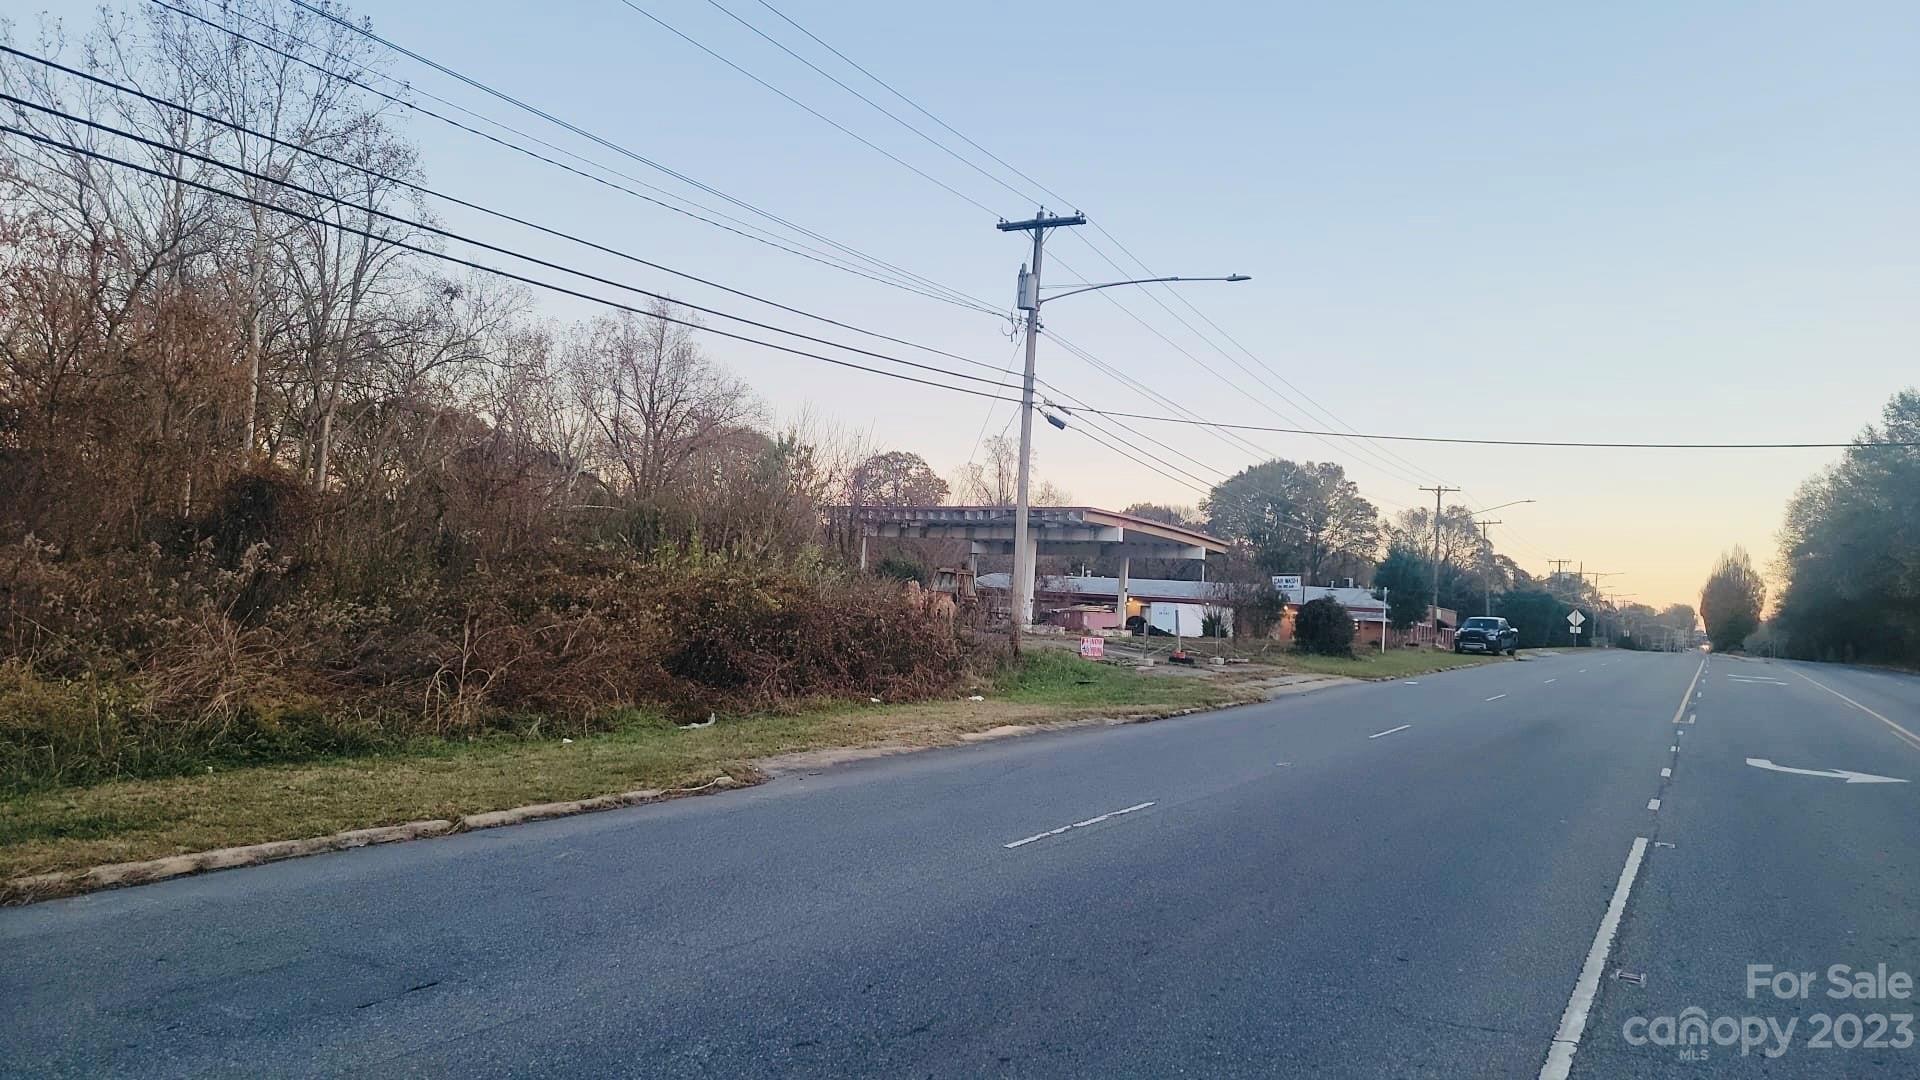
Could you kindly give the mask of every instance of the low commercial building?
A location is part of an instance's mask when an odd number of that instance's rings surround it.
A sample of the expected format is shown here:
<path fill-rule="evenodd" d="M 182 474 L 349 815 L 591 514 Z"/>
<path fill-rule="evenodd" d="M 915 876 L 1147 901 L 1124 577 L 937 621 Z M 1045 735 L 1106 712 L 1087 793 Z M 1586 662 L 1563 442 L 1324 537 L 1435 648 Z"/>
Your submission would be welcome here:
<path fill-rule="evenodd" d="M 1204 561 L 1209 555 L 1226 552 L 1226 542 L 1196 530 L 1123 512 L 1083 506 L 1035 506 L 1030 509 L 1028 528 L 1037 555 L 1081 559 L 1117 559 L 1121 573 L 1117 581 L 1116 601 L 1122 608 L 1131 606 L 1118 599 L 1134 593 L 1127 576 L 1132 558 Z M 1012 555 L 1014 547 L 1014 508 L 1009 506 L 902 506 L 848 508 L 860 531 L 860 566 L 866 568 L 869 540 L 961 540 L 968 544 L 968 570 L 977 571 L 980 555 Z M 1000 596 L 1009 595 L 1009 574 L 979 575 L 977 582 L 982 591 L 995 591 L 988 578 L 998 578 Z M 1034 594 L 1038 598 L 1041 588 L 1036 577 Z"/>
<path fill-rule="evenodd" d="M 1203 636 L 1211 616 L 1218 633 L 1231 634 L 1233 597 L 1229 586 L 1214 582 L 1096 576 L 1037 576 L 1035 588 L 1036 622 L 1090 629 L 1096 624 L 1087 621 L 1086 608 L 1096 607 L 1107 612 L 1109 626 L 1150 626 L 1172 635 Z M 981 590 L 1005 592 L 1011 585 L 1009 573 L 981 574 L 976 583 Z"/>

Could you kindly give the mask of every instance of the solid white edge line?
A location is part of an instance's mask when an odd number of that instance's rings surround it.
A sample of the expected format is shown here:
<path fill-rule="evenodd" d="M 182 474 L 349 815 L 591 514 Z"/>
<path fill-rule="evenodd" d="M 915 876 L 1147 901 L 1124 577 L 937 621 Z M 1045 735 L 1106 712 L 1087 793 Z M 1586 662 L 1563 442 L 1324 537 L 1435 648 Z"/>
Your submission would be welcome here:
<path fill-rule="evenodd" d="M 1401 725 L 1401 726 L 1372 734 L 1367 737 L 1370 739 L 1374 739 L 1409 729 L 1412 724 Z"/>
<path fill-rule="evenodd" d="M 1793 674 L 1836 697 L 1860 711 L 1881 722 L 1893 731 L 1897 737 L 1916 749 L 1920 749 L 1920 737 L 1887 717 L 1844 694 L 1812 678 L 1797 670 L 1793 670 Z"/>
<path fill-rule="evenodd" d="M 1568 1077 L 1595 998 L 1602 973 L 1648 842 L 1645 837 L 1636 837 L 1633 843 L 1609 904 L 1592 944 L 1539 1075 L 1539 1080 L 1564 1080 Z"/>

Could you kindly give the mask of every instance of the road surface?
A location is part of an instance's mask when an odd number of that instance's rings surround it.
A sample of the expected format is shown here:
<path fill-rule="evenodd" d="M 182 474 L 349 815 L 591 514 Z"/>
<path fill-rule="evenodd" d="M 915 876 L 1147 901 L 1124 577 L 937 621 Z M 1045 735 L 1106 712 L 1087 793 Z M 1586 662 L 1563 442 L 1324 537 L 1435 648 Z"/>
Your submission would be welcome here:
<path fill-rule="evenodd" d="M 1920 1076 L 1920 1046 L 1902 1047 L 1896 1020 L 1871 1048 L 1871 1017 L 1915 1013 L 1912 997 L 1826 998 L 1831 966 L 1920 974 L 1920 679 L 1828 666 L 1583 650 L 1390 683 L 1357 685 L 1212 714 L 867 761 L 728 794 L 313 858 L 0 911 L 0 1074 L 42 1076 L 1169 1076 Z M 1718 1018 L 1797 1023 L 1781 1056 L 1713 1041 Z M 1750 964 L 1816 974 L 1807 999 L 1748 994 Z M 1648 1033 L 1692 1006 L 1705 1011 L 1704 1045 L 1661 1045 Z M 1830 1032 L 1831 1049 L 1809 1046 L 1817 1013 L 1863 1017 Z"/>

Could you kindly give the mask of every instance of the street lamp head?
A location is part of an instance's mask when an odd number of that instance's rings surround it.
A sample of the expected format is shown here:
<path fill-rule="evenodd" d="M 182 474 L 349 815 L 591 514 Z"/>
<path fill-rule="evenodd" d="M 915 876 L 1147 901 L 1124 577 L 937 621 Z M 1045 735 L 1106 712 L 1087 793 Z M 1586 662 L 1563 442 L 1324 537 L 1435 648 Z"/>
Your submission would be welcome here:
<path fill-rule="evenodd" d="M 1252 280 L 1250 275 L 1233 274 L 1224 279 L 1228 282 L 1240 282 Z"/>

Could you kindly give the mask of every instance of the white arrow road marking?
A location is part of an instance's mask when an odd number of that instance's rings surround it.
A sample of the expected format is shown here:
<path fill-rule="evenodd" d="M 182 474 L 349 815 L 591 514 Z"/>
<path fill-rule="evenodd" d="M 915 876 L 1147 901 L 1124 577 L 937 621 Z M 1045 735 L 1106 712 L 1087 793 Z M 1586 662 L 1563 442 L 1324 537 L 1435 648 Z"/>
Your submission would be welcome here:
<path fill-rule="evenodd" d="M 1003 845 L 1008 850 L 1067 832 L 1072 829 L 1083 828 L 1123 815 L 1129 814 L 1155 805 L 1154 801 L 1149 801 L 1043 832 Z"/>
<path fill-rule="evenodd" d="M 1412 725 L 1408 724 L 1372 734 L 1367 737 L 1370 739 L 1375 739 L 1409 729 Z"/>
<path fill-rule="evenodd" d="M 1761 769 L 1785 773 L 1837 779 L 1844 779 L 1847 784 L 1862 783 L 1904 783 L 1909 781 L 1901 778 L 1894 778 L 1839 769 L 1827 770 L 1804 769 L 1777 765 L 1769 759 L 1759 758 L 1746 758 L 1746 764 Z"/>

